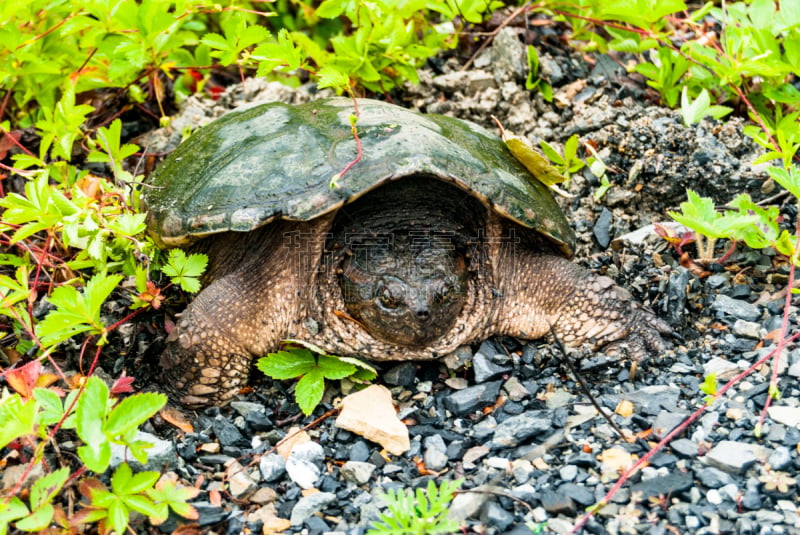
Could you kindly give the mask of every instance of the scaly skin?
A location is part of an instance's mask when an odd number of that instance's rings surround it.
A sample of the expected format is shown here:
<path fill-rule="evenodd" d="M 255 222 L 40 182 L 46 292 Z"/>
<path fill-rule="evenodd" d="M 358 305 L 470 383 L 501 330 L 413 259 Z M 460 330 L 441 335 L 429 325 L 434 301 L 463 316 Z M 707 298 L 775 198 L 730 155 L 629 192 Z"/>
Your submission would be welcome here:
<path fill-rule="evenodd" d="M 242 235 L 244 242 L 233 242 L 230 235 L 223 235 L 207 248 L 216 261 L 211 276 L 214 280 L 181 315 L 161 359 L 164 386 L 176 401 L 188 407 L 227 403 L 246 382 L 253 359 L 278 348 L 281 340 L 289 338 L 306 340 L 333 354 L 383 360 L 419 360 L 439 358 L 461 346 L 498 334 L 533 340 L 551 334 L 551 325 L 557 337 L 568 345 L 610 346 L 637 361 L 665 347 L 661 335 L 669 333 L 671 328 L 607 277 L 596 275 L 536 245 L 536 235 L 509 222 L 470 198 L 452 199 L 456 212 L 441 213 L 442 192 L 415 196 L 406 190 L 402 196 L 396 192 L 356 202 L 353 211 L 344 210 L 336 221 L 332 215 L 305 223 L 282 222 Z M 346 264 L 347 250 L 341 246 L 349 232 L 369 230 L 371 220 L 384 233 L 396 220 L 398 232 L 414 232 L 430 224 L 439 225 L 452 219 L 452 229 L 471 249 L 463 254 L 469 274 L 464 302 L 449 331 L 421 347 L 394 343 L 374 337 L 361 322 L 349 316 L 340 284 L 341 267 Z M 333 233 L 326 252 L 323 243 L 328 232 Z M 408 254 L 400 244 L 394 255 Z M 397 199 L 410 201 L 403 206 Z M 398 239 L 397 245 L 410 240 Z"/>

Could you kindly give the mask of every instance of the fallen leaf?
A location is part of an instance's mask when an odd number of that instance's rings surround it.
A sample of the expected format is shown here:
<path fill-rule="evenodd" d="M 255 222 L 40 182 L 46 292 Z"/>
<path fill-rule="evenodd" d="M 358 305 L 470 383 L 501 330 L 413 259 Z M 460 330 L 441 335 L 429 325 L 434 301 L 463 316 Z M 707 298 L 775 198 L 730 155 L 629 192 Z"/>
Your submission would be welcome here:
<path fill-rule="evenodd" d="M 502 139 L 514 157 L 540 182 L 549 187 L 566 181 L 567 177 L 561 175 L 545 156 L 532 147 L 526 140 L 512 134 L 507 133 L 498 119 L 494 115 L 492 118 L 500 130 Z M 558 191 L 562 194 L 565 192 Z"/>
<path fill-rule="evenodd" d="M 178 409 L 171 407 L 164 407 L 159 413 L 162 418 L 167 422 L 185 433 L 193 433 L 194 431 L 193 426 L 184 413 Z"/>
<path fill-rule="evenodd" d="M 614 412 L 622 417 L 626 418 L 632 415 L 634 411 L 634 406 L 632 402 L 628 400 L 622 400 L 616 407 Z"/>

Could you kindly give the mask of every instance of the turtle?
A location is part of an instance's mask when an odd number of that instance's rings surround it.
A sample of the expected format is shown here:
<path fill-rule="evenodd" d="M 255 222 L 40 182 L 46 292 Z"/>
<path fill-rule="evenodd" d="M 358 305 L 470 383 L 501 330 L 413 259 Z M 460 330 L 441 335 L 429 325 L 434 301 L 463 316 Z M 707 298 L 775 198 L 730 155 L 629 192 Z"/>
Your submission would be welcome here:
<path fill-rule="evenodd" d="M 571 261 L 576 237 L 551 192 L 511 155 L 502 140 L 479 125 L 453 117 L 420 113 L 380 100 L 337 97 L 293 105 L 276 102 L 246 105 L 193 132 L 152 174 L 144 195 L 149 229 L 162 246 L 183 246 L 209 255 L 205 286 L 177 318 L 159 358 L 159 379 L 173 400 L 187 407 L 226 404 L 246 384 L 253 359 L 275 350 L 287 339 L 307 342 L 332 355 L 359 357 L 374 361 L 427 360 L 444 357 L 461 347 L 500 334 L 527 340 L 550 336 L 572 346 L 610 347 L 638 360 L 665 347 L 669 326 L 608 277 L 597 275 Z"/>

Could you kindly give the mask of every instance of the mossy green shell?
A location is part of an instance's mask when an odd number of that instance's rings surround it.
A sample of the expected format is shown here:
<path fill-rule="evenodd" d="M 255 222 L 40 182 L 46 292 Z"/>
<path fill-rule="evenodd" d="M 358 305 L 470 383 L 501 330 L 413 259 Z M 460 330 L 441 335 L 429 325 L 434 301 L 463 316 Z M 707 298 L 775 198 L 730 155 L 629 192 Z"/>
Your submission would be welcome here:
<path fill-rule="evenodd" d="M 382 101 L 359 99 L 358 136 L 363 147 L 363 158 L 331 185 L 332 180 L 357 156 L 357 145 L 350 126 L 354 108 L 352 99 L 335 98 L 294 106 L 278 103 L 261 104 L 233 111 L 195 132 L 154 171 L 144 195 L 150 229 L 167 245 L 183 245 L 203 236 L 228 231 L 249 231 L 278 218 L 306 221 L 331 212 L 386 182 L 415 174 L 428 174 L 450 182 L 473 195 L 499 213 L 550 238 L 568 256 L 575 242 L 573 233 L 548 188 L 538 181 L 512 156 L 501 139 L 473 123 L 441 115 L 421 114 Z"/>

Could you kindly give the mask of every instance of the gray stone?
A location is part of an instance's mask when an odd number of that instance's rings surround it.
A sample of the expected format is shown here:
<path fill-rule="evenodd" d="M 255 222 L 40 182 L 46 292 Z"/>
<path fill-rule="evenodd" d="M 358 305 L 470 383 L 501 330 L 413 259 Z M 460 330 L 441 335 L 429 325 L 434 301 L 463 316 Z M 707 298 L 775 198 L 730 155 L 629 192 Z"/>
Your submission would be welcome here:
<path fill-rule="evenodd" d="M 673 325 L 678 325 L 682 324 L 686 308 L 686 303 L 687 287 L 689 283 L 689 270 L 679 265 L 670 276 L 666 291 L 666 318 L 667 322 Z"/>
<path fill-rule="evenodd" d="M 561 480 L 566 481 L 572 481 L 577 475 L 578 470 L 577 466 L 570 464 L 564 466 L 559 469 L 559 475 Z"/>
<path fill-rule="evenodd" d="M 728 473 L 713 467 L 704 467 L 695 471 L 695 475 L 700 483 L 707 488 L 720 488 L 733 482 L 732 478 Z"/>
<path fill-rule="evenodd" d="M 788 466 L 792 461 L 792 457 L 788 448 L 784 446 L 778 446 L 773 451 L 768 458 L 768 462 L 771 467 L 776 470 L 782 470 Z"/>
<path fill-rule="evenodd" d="M 509 418 L 498 424 L 494 431 L 494 435 L 490 445 L 492 448 L 515 447 L 530 438 L 536 435 L 541 435 L 552 429 L 553 415 L 554 411 L 548 410 L 539 410 L 535 411 L 529 411 Z"/>
<path fill-rule="evenodd" d="M 593 228 L 593 233 L 598 244 L 602 249 L 606 249 L 610 243 L 612 238 L 611 233 L 611 227 L 613 216 L 611 211 L 604 207 L 597 219 Z"/>
<path fill-rule="evenodd" d="M 487 406 L 492 405 L 496 402 L 503 381 L 494 381 L 480 384 L 457 391 L 450 395 L 444 398 L 444 406 L 455 415 L 459 416 L 463 416 Z"/>
<path fill-rule="evenodd" d="M 721 314 L 732 316 L 732 317 L 748 321 L 754 321 L 758 319 L 761 314 L 758 306 L 754 305 L 742 300 L 732 298 L 723 294 L 719 294 L 712 303 L 711 308 Z"/>
<path fill-rule="evenodd" d="M 671 412 L 663 409 L 658 415 L 655 420 L 652 427 L 654 436 L 659 439 L 663 438 L 679 425 L 687 418 L 688 414 L 676 412 Z"/>
<path fill-rule="evenodd" d="M 595 503 L 595 498 L 593 492 L 586 487 L 586 486 L 573 483 L 565 483 L 558 487 L 558 492 L 563 494 L 570 498 L 574 502 L 584 507 L 590 506 Z"/>
<path fill-rule="evenodd" d="M 680 395 L 680 388 L 663 385 L 657 385 L 655 386 L 649 386 L 624 395 L 623 397 L 631 402 L 646 415 L 656 415 L 660 413 L 662 409 L 673 410 L 677 407 L 677 402 Z"/>
<path fill-rule="evenodd" d="M 758 323 L 737 319 L 734 324 L 732 330 L 735 335 L 746 338 L 753 339 L 761 339 L 761 325 Z"/>
<path fill-rule="evenodd" d="M 699 452 L 697 443 L 687 438 L 680 438 L 673 441 L 669 445 L 673 452 L 682 457 L 687 458 L 694 458 L 698 456 Z"/>
<path fill-rule="evenodd" d="M 729 277 L 719 274 L 715 274 L 708 277 L 705 282 L 707 287 L 710 289 L 717 289 L 721 287 L 727 283 Z"/>
<path fill-rule="evenodd" d="M 340 470 L 342 476 L 344 480 L 360 485 L 365 484 L 369 481 L 376 468 L 374 464 L 366 462 L 350 461 L 346 461 Z"/>
<path fill-rule="evenodd" d="M 285 461 L 282 456 L 276 453 L 271 453 L 261 457 L 259 464 L 259 469 L 261 473 L 263 480 L 267 482 L 273 482 L 282 478 L 285 473 Z"/>
<path fill-rule="evenodd" d="M 290 479 L 303 489 L 309 489 L 315 487 L 321 476 L 321 469 L 315 464 L 305 459 L 294 457 L 290 455 L 286 462 L 286 471 Z"/>
<path fill-rule="evenodd" d="M 503 384 L 503 388 L 507 393 L 509 400 L 517 402 L 524 400 L 532 394 L 519 380 L 516 376 L 512 376 Z"/>
<path fill-rule="evenodd" d="M 473 426 L 472 430 L 475 440 L 480 441 L 488 440 L 494 433 L 498 425 L 496 420 L 493 416 L 489 415 Z"/>
<path fill-rule="evenodd" d="M 265 413 L 265 410 L 264 406 L 258 403 L 242 401 L 232 401 L 229 406 L 232 408 L 243 417 L 246 418 L 250 413 L 255 412 Z"/>
<path fill-rule="evenodd" d="M 453 520 L 460 522 L 477 515 L 484 503 L 488 500 L 490 495 L 484 492 L 464 492 L 456 495 L 451 503 L 449 507 L 448 517 Z"/>
<path fill-rule="evenodd" d="M 169 465 L 173 467 L 181 462 L 172 441 L 164 440 L 152 434 L 142 431 L 138 431 L 134 437 L 134 441 L 146 442 L 152 444 L 151 448 L 147 449 L 147 462 L 143 465 L 128 452 L 126 447 L 116 444 L 110 444 L 111 450 L 111 455 L 110 466 L 114 468 L 126 460 L 135 471 L 161 471 L 165 466 Z"/>
<path fill-rule="evenodd" d="M 507 366 L 500 366 L 493 361 L 490 356 L 480 352 L 477 352 L 473 358 L 473 370 L 476 384 L 480 384 L 512 371 L 512 368 Z"/>
<path fill-rule="evenodd" d="M 706 454 L 705 459 L 710 465 L 729 473 L 739 474 L 743 473 L 758 460 L 751 444 L 727 440 L 723 440 L 717 444 Z"/>
<path fill-rule="evenodd" d="M 330 504 L 336 501 L 336 495 L 329 492 L 321 492 L 300 498 L 293 508 L 291 513 L 290 522 L 293 527 L 301 526 L 307 519 L 316 513 L 321 511 Z"/>
<path fill-rule="evenodd" d="M 448 458 L 446 445 L 440 435 L 433 435 L 424 438 L 424 453 L 423 457 L 426 468 L 436 471 L 441 470 L 447 466 Z"/>
<path fill-rule="evenodd" d="M 507 26 L 497 34 L 494 39 L 490 48 L 491 60 L 491 71 L 498 82 L 509 80 L 513 81 L 519 78 L 524 78 L 527 68 L 526 49 L 520 40 L 516 30 Z"/>
<path fill-rule="evenodd" d="M 473 356 L 473 352 L 471 347 L 467 345 L 459 347 L 454 351 L 443 358 L 444 363 L 449 370 L 458 370 L 464 367 L 469 362 L 470 362 Z"/>

